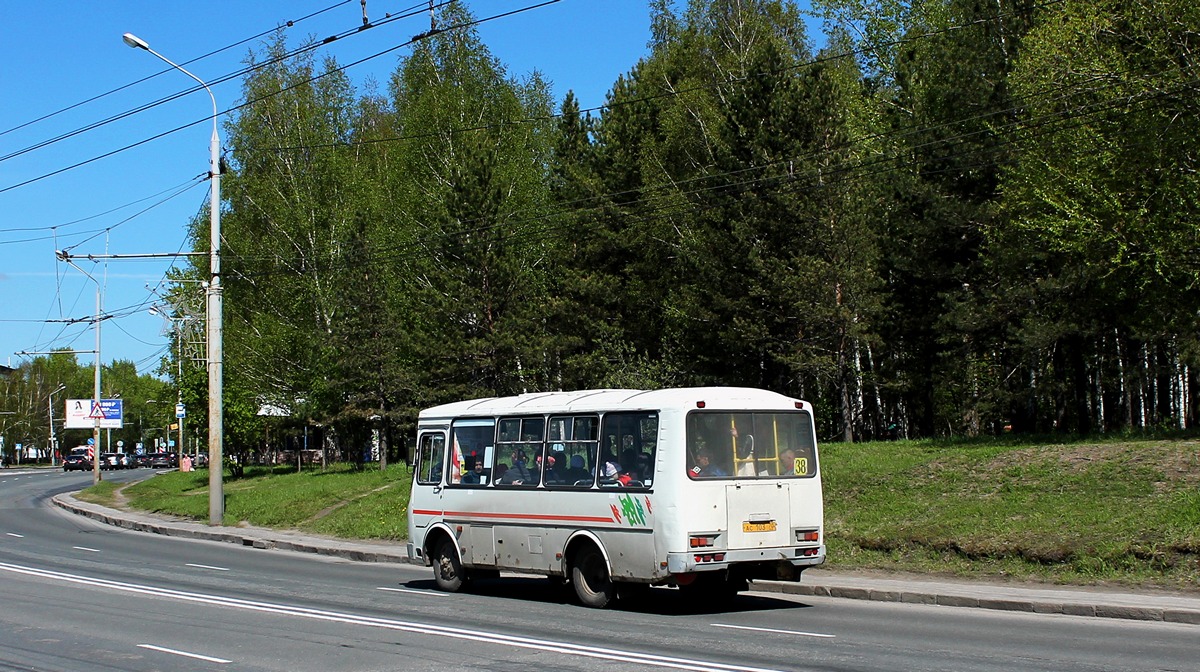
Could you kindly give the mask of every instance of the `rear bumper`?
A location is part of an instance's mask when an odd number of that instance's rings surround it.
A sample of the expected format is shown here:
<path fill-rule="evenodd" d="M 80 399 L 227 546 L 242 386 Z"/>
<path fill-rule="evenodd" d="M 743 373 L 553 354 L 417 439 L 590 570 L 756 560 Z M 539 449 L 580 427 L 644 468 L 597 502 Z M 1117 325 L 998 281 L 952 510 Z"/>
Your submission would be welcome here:
<path fill-rule="evenodd" d="M 727 550 L 708 548 L 686 553 L 669 553 L 667 557 L 668 571 L 673 574 L 726 570 L 731 568 L 759 566 L 763 568 L 784 564 L 800 569 L 824 564 L 827 548 L 823 545 L 808 545 L 751 549 Z M 794 575 L 799 578 L 799 571 Z"/>

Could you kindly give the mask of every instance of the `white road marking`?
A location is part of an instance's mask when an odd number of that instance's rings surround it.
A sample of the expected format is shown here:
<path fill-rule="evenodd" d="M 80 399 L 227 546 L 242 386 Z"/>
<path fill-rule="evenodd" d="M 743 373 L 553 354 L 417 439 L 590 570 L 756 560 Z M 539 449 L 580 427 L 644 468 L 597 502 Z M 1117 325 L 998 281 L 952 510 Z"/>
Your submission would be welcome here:
<path fill-rule="evenodd" d="M 185 566 L 203 569 L 215 570 L 216 571 L 230 571 L 228 568 L 198 564 L 190 563 L 186 563 Z"/>
<path fill-rule="evenodd" d="M 18 538 L 24 538 L 24 535 L 13 533 L 7 533 L 6 532 L 7 536 Z"/>
<path fill-rule="evenodd" d="M 73 549 L 97 553 L 101 550 L 86 547 L 78 546 L 74 546 Z"/>
<path fill-rule="evenodd" d="M 778 670 L 651 654 L 619 649 L 582 645 L 510 634 L 499 631 L 485 631 L 374 617 L 281 604 L 255 601 L 132 584 L 29 567 L 0 562 L 0 571 L 37 577 L 96 588 L 168 598 L 188 602 L 337 623 L 365 626 L 525 649 L 551 652 L 559 654 L 699 672 L 783 672 Z"/>
<path fill-rule="evenodd" d="M 392 592 L 415 594 L 436 597 L 444 597 L 448 595 L 448 593 L 410 589 L 403 589 L 388 587 L 377 587 L 378 590 Z"/>
<path fill-rule="evenodd" d="M 835 638 L 837 635 L 798 631 L 735 625 L 728 624 L 712 623 L 712 627 L 754 631 L 796 635 L 821 638 Z"/>
<path fill-rule="evenodd" d="M 138 647 L 141 648 L 167 653 L 214 663 L 225 664 L 231 663 L 233 661 L 224 659 L 177 650 L 146 644 L 139 644 Z"/>

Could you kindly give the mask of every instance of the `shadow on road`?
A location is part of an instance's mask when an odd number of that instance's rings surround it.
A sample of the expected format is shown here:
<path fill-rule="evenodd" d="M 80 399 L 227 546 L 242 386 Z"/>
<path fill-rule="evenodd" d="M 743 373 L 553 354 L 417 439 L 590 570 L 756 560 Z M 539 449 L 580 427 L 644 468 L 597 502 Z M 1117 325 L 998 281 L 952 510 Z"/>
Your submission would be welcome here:
<path fill-rule="evenodd" d="M 730 599 L 721 599 L 685 594 L 677 589 L 664 587 L 650 587 L 621 594 L 610 609 L 635 613 L 665 616 L 686 616 L 810 608 L 812 605 L 758 593 L 741 593 Z M 555 604 L 573 604 L 575 600 L 572 587 L 561 579 L 523 576 L 494 579 L 479 579 L 471 581 L 464 590 L 471 594 L 496 598 Z M 436 583 L 431 579 L 406 581 L 402 586 L 414 590 L 436 590 Z"/>

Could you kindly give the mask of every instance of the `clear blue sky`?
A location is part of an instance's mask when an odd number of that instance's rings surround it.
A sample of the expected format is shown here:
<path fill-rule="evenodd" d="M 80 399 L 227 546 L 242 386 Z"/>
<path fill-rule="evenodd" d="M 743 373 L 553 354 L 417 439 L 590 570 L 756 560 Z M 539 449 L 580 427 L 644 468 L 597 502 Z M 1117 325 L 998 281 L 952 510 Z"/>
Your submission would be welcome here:
<path fill-rule="evenodd" d="M 323 10 L 289 29 L 293 46 L 306 34 L 321 38 L 353 29 L 363 23 L 360 0 L 209 0 L 202 2 L 151 0 L 0 2 L 0 162 L 0 364 L 18 365 L 25 358 L 14 353 L 66 348 L 94 350 L 92 324 L 60 321 L 94 316 L 96 285 L 79 270 L 56 260 L 55 249 L 71 248 L 73 254 L 127 254 L 177 252 L 185 246 L 185 225 L 208 199 L 207 173 L 211 101 L 202 91 L 32 150 L 37 145 L 189 88 L 194 82 L 148 53 L 123 44 L 121 34 L 131 32 L 179 65 Z M 478 29 L 489 50 L 518 78 L 538 69 L 552 84 L 556 101 L 573 89 L 585 109 L 601 105 L 611 84 L 646 54 L 650 20 L 646 0 L 562 0 L 553 4 L 483 23 Z M 97 262 L 75 261 L 103 286 L 104 313 L 115 315 L 102 323 L 101 360 L 107 364 L 117 359 L 134 361 L 141 372 L 152 373 L 167 344 L 167 323 L 148 312 L 171 261 L 126 260 Z M 388 50 L 429 28 L 428 13 L 392 22 L 336 41 L 318 51 L 345 64 Z M 184 66 L 206 82 L 237 71 L 255 40 Z M 371 77 L 382 84 L 409 50 L 405 47 L 351 68 L 347 73 L 358 86 Z M 539 4 L 539 0 L 466 0 L 477 19 Z M 419 7 L 421 0 L 367 0 L 367 15 L 374 21 Z M 240 103 L 240 80 L 212 86 L 220 111 Z M 144 143 L 156 135 L 200 119 L 204 122 Z M 85 165 L 40 179 L 35 179 L 92 159 Z M 79 362 L 91 365 L 93 354 L 78 354 Z"/>

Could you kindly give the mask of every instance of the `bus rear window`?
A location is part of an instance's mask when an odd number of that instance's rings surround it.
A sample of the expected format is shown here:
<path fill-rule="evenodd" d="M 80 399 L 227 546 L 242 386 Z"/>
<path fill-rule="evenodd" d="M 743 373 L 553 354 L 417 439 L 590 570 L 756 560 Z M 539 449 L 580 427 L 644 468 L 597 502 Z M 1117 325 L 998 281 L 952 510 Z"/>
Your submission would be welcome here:
<path fill-rule="evenodd" d="M 805 411 L 783 412 L 692 412 L 687 419 L 688 474 L 692 479 L 807 477 L 815 475 L 817 468 L 811 415 Z"/>

